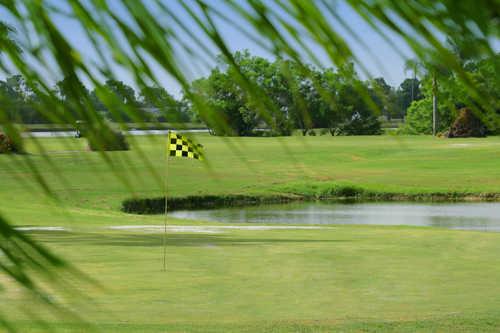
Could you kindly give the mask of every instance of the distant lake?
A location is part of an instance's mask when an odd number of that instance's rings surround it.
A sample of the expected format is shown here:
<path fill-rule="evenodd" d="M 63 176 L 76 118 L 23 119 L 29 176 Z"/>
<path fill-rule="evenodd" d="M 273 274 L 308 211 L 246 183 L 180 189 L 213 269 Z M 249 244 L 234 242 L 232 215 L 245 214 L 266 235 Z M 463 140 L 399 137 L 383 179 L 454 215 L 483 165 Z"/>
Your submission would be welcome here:
<path fill-rule="evenodd" d="M 456 229 L 488 231 L 500 231 L 500 203 L 396 203 L 392 202 L 382 203 L 353 203 L 353 204 L 315 202 L 311 203 L 297 203 L 287 204 L 205 210 L 181 211 L 175 211 L 168 215 L 178 218 L 229 223 L 304 224 L 340 224 L 363 225 L 386 225 L 429 226 Z"/>

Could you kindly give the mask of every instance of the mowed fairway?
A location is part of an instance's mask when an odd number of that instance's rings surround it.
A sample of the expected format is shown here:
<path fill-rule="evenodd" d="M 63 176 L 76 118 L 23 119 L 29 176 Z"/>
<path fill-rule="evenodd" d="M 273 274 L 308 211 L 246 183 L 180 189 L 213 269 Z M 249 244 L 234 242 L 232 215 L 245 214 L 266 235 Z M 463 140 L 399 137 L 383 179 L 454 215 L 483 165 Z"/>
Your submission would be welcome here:
<path fill-rule="evenodd" d="M 131 151 L 110 153 L 108 165 L 95 153 L 87 152 L 83 139 L 44 139 L 40 141 L 51 160 L 44 160 L 33 141 L 27 145 L 30 155 L 12 158 L 0 155 L 0 187 L 1 213 L 17 225 L 62 226 L 68 231 L 34 231 L 28 232 L 101 284 L 102 288 L 78 281 L 78 290 L 90 298 L 53 296 L 104 332 L 253 332 L 408 331 L 499 331 L 500 321 L 500 234 L 427 228 L 368 226 L 331 226 L 314 230 L 226 230 L 214 233 L 168 232 L 166 240 L 168 272 L 162 272 L 162 233 L 141 230 L 109 230 L 111 225 L 161 225 L 164 217 L 128 215 L 119 211 L 121 200 L 133 196 L 159 196 L 163 194 L 164 140 L 159 137 L 135 137 Z M 342 137 L 240 138 L 224 139 L 201 135 L 197 137 L 205 147 L 210 167 L 196 161 L 178 159 L 169 161 L 169 191 L 171 195 L 248 193 L 263 194 L 298 192 L 306 188 L 331 184 L 353 184 L 372 190 L 407 193 L 450 192 L 500 192 L 500 138 L 447 140 L 424 137 Z M 21 332 L 38 332 L 47 330 L 29 321 L 23 310 L 29 309 L 60 331 L 85 331 L 89 328 L 71 318 L 49 315 L 18 289 L 8 289 L 1 295 L 0 312 L 18 324 Z M 47 199 L 35 183 L 26 160 L 36 166 L 60 201 L 59 205 Z M 184 221 L 171 219 L 169 224 L 208 226 L 204 221 Z M 10 288 L 13 284 L 0 275 L 0 282 Z"/>

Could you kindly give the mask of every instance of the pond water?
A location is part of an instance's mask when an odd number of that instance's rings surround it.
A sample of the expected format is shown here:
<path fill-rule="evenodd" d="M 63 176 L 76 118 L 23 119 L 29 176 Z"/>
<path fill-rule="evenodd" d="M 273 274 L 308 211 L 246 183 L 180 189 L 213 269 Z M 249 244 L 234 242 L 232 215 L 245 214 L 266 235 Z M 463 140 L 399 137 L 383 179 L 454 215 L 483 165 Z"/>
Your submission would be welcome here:
<path fill-rule="evenodd" d="M 337 224 L 430 226 L 457 229 L 489 231 L 500 232 L 500 203 L 379 203 L 356 203 L 350 204 L 342 203 L 309 202 L 275 205 L 265 205 L 249 207 L 228 208 L 207 210 L 179 211 L 169 213 L 169 215 L 177 218 L 230 223 L 305 224 Z"/>

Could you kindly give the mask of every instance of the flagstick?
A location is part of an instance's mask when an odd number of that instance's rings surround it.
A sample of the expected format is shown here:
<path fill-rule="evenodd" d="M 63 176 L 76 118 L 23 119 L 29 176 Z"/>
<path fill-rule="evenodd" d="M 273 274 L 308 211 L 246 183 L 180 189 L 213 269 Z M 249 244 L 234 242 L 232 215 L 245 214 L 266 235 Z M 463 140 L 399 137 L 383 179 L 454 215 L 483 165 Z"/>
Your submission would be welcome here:
<path fill-rule="evenodd" d="M 168 209 L 167 207 L 168 201 L 167 197 L 168 193 L 168 168 L 169 152 L 170 136 L 168 133 L 167 138 L 166 160 L 165 163 L 164 188 L 165 202 L 164 223 L 164 231 L 162 239 L 163 247 L 163 271 L 166 271 L 166 244 L 167 222 L 167 217 Z"/>

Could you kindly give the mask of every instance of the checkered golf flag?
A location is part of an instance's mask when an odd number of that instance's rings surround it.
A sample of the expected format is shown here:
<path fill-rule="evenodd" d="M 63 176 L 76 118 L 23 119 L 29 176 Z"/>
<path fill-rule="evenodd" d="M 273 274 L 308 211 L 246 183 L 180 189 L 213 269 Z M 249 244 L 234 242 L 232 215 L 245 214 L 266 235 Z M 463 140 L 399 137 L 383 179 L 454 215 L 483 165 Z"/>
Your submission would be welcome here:
<path fill-rule="evenodd" d="M 168 139 L 168 148 L 169 156 L 174 157 L 183 157 L 196 159 L 203 160 L 202 148 L 203 146 L 194 142 L 190 139 L 182 135 L 175 133 L 169 132 Z"/>

